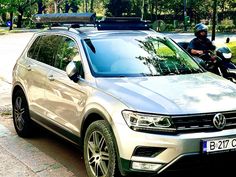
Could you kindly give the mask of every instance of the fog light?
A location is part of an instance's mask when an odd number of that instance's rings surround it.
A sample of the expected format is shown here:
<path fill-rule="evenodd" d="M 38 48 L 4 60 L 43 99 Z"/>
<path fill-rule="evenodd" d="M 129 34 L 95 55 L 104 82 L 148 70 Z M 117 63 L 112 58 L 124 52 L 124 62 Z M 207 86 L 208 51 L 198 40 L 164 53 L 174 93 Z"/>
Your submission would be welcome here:
<path fill-rule="evenodd" d="M 139 170 L 152 171 L 156 171 L 162 167 L 162 164 L 149 163 L 143 162 L 132 162 L 132 169 Z"/>

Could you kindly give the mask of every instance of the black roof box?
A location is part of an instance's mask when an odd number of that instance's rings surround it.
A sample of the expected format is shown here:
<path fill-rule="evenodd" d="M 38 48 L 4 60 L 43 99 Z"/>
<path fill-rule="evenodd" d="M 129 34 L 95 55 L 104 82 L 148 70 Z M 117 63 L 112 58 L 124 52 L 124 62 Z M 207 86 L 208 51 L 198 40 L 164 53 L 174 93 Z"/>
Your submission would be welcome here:
<path fill-rule="evenodd" d="M 70 24 L 90 24 L 94 24 L 96 21 L 96 14 L 94 13 L 57 13 L 53 14 L 35 14 L 32 18 L 33 22 L 38 23 L 53 23 Z"/>
<path fill-rule="evenodd" d="M 97 22 L 97 26 L 98 30 L 149 30 L 150 28 L 150 22 L 148 21 L 144 21 L 139 17 L 107 17 Z"/>

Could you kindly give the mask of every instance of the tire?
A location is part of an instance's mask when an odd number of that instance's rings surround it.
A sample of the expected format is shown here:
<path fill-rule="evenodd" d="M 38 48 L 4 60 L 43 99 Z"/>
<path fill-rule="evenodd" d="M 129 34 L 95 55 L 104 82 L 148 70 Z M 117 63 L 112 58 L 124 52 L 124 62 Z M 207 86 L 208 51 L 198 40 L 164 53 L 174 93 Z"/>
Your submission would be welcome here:
<path fill-rule="evenodd" d="M 28 137 L 32 136 L 32 122 L 30 118 L 29 110 L 27 101 L 25 96 L 22 90 L 18 90 L 14 93 L 13 102 L 13 120 L 15 129 L 17 133 L 20 137 Z"/>
<path fill-rule="evenodd" d="M 88 128 L 85 135 L 84 142 L 84 158 L 86 170 L 89 177 L 113 177 L 115 176 L 116 166 L 116 158 L 115 145 L 113 141 L 112 132 L 110 128 L 110 126 L 106 121 L 102 120 L 98 120 L 98 121 L 93 122 Z"/>

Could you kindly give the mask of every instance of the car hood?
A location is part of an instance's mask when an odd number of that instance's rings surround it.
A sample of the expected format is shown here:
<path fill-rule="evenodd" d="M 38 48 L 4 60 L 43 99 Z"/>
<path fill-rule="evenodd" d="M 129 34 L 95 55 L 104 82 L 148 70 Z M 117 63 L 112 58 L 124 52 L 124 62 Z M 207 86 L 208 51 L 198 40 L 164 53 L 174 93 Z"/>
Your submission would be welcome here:
<path fill-rule="evenodd" d="M 192 74 L 149 77 L 140 77 L 118 78 L 97 78 L 97 88 L 118 99 L 122 102 L 130 109 L 143 112 L 148 112 L 164 114 L 192 114 L 214 112 L 219 112 L 236 110 L 236 84 L 233 83 L 217 75 L 206 72 L 207 73 Z"/>

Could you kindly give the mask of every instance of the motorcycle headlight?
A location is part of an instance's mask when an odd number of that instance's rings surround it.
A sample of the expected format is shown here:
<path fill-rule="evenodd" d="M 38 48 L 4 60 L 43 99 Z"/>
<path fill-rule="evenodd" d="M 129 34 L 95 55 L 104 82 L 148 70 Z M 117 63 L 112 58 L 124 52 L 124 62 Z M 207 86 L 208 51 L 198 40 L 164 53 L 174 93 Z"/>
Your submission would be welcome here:
<path fill-rule="evenodd" d="M 158 115 L 152 114 L 140 113 L 126 110 L 121 112 L 126 122 L 130 128 L 136 131 L 157 131 L 172 132 L 176 130 L 173 125 L 171 120 L 170 116 L 162 115 Z"/>
<path fill-rule="evenodd" d="M 232 57 L 232 53 L 224 53 L 222 54 L 225 59 L 231 59 Z"/>

